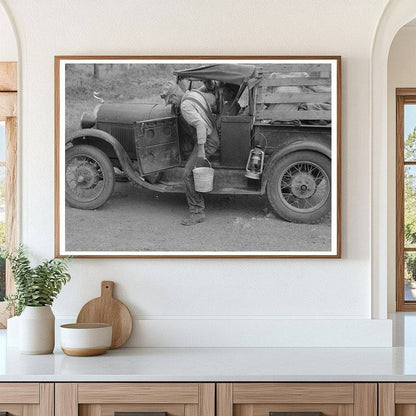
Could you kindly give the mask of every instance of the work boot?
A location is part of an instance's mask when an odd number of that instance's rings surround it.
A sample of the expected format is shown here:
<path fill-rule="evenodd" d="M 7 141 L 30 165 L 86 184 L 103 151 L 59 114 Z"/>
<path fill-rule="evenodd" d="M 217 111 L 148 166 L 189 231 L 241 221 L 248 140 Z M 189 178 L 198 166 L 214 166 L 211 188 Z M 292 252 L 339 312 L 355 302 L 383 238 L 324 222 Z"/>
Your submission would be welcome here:
<path fill-rule="evenodd" d="M 191 213 L 190 216 L 182 220 L 181 223 L 182 225 L 187 226 L 194 225 L 199 223 L 204 222 L 205 218 L 205 214 L 203 213 Z"/>

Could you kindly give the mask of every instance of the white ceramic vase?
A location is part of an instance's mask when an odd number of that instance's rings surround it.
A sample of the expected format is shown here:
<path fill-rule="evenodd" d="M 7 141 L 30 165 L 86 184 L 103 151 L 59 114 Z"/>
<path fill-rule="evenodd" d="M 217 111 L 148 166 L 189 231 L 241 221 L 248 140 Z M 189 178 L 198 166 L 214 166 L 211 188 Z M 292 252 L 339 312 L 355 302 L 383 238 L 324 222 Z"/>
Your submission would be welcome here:
<path fill-rule="evenodd" d="M 20 316 L 19 323 L 19 352 L 23 354 L 48 354 L 53 352 L 55 339 L 54 328 L 55 330 L 55 318 L 50 306 L 28 306 L 27 305 Z"/>

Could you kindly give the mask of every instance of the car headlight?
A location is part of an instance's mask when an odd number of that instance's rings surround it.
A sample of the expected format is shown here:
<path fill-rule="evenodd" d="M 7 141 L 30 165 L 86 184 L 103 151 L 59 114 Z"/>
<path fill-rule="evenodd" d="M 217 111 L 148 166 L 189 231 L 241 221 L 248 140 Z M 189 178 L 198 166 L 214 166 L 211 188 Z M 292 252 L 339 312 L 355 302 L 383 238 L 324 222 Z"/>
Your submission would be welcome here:
<path fill-rule="evenodd" d="M 83 112 L 82 116 L 81 117 L 81 128 L 83 129 L 87 128 L 91 128 L 95 126 L 97 119 L 97 117 L 96 112 L 93 112 L 89 111 L 87 112 Z"/>

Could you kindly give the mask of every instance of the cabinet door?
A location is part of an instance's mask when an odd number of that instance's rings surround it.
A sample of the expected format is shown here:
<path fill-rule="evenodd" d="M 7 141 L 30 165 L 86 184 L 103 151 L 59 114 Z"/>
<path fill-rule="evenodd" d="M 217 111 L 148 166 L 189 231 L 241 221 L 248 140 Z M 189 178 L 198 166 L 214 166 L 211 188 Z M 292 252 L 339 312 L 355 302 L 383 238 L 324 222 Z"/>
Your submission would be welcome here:
<path fill-rule="evenodd" d="M 416 416 L 416 383 L 379 383 L 379 416 Z"/>
<path fill-rule="evenodd" d="M 143 416 L 215 416 L 215 384 L 211 383 L 82 383 L 75 384 L 64 383 L 55 385 L 55 416 L 121 416 L 125 414 Z"/>
<path fill-rule="evenodd" d="M 377 385 L 372 383 L 249 383 L 222 383 L 217 385 L 217 416 L 377 416 Z"/>
<path fill-rule="evenodd" d="M 0 383 L 0 415 L 15 416 L 53 416 L 54 412 L 54 385 L 50 383 Z"/>

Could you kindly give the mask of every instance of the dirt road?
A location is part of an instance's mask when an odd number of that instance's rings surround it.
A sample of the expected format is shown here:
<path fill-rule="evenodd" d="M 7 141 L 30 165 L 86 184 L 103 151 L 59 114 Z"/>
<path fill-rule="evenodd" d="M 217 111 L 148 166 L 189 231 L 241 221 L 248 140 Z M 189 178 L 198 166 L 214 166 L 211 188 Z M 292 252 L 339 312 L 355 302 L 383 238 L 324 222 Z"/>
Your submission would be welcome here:
<path fill-rule="evenodd" d="M 289 223 L 278 218 L 268 209 L 266 198 L 255 196 L 229 196 L 205 195 L 207 217 L 206 222 L 186 228 L 179 223 L 187 213 L 185 194 L 160 194 L 135 187 L 129 183 L 117 182 L 112 196 L 105 205 L 95 211 L 79 210 L 66 206 L 66 251 L 139 251 L 143 252 L 154 251 L 329 251 L 331 247 L 331 221 L 313 225 Z"/>

